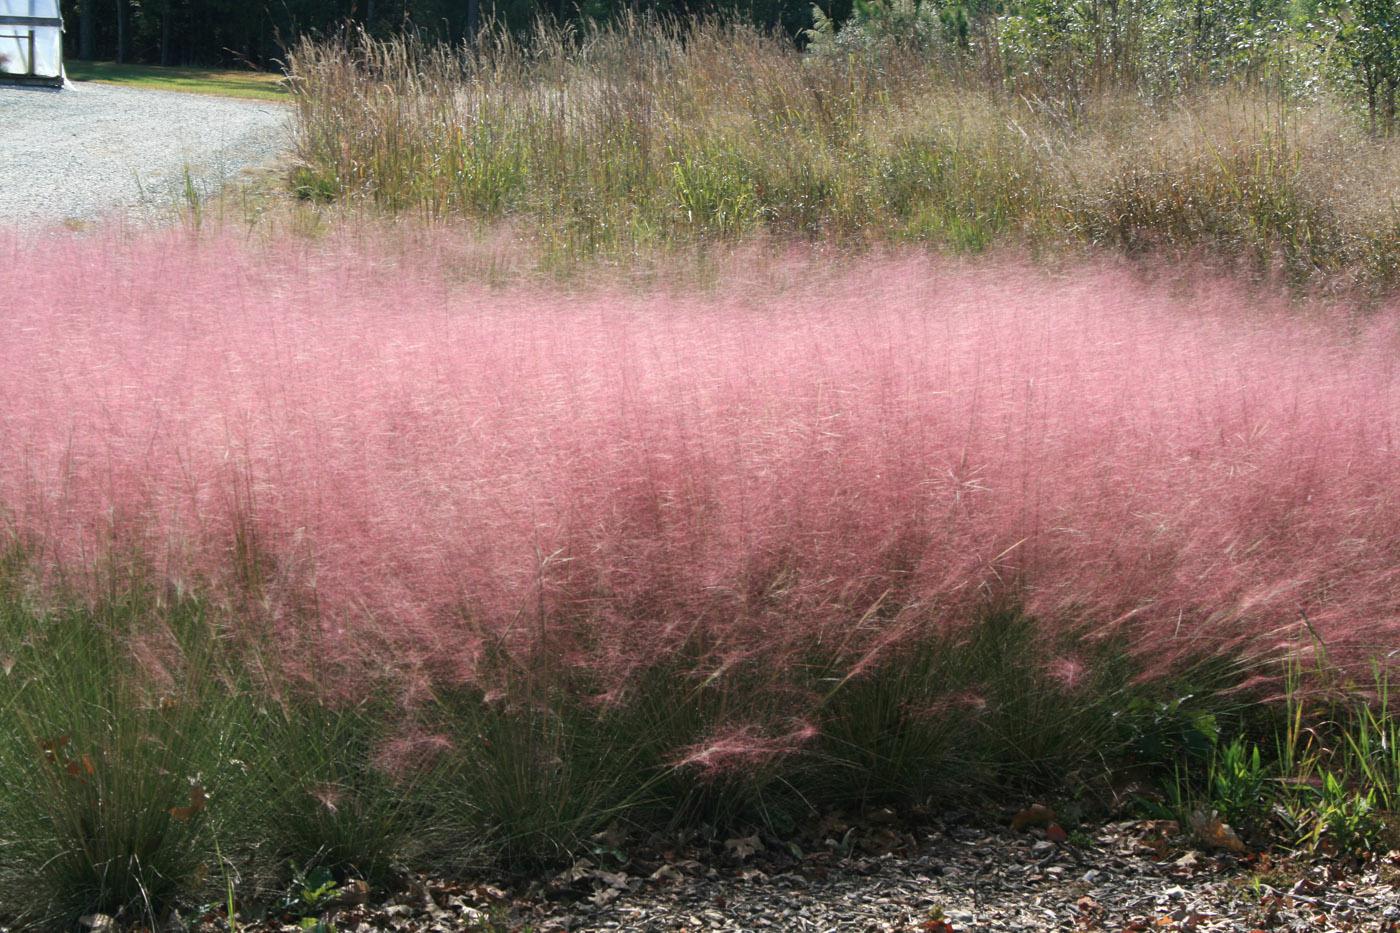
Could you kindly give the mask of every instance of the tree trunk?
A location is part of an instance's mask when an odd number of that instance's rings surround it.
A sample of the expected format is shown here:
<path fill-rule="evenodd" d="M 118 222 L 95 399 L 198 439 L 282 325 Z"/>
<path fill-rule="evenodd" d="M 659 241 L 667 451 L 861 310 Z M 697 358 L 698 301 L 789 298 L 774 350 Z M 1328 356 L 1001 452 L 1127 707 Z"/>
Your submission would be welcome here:
<path fill-rule="evenodd" d="M 1387 80 L 1385 96 L 1383 101 L 1384 125 L 1384 135 L 1389 136 L 1393 135 L 1396 128 L 1397 106 L 1397 91 L 1400 87 L 1400 80 Z"/>
<path fill-rule="evenodd" d="M 469 44 L 475 46 L 477 40 L 477 36 L 479 25 L 479 0 L 467 0 L 466 37 Z"/>
<path fill-rule="evenodd" d="M 161 26 L 160 64 L 168 67 L 171 63 L 170 59 L 171 43 L 171 12 L 168 6 L 162 13 Z"/>
<path fill-rule="evenodd" d="M 117 37 L 116 60 L 118 64 L 125 64 L 128 56 L 128 0 L 117 0 Z"/>
<path fill-rule="evenodd" d="M 94 60 L 96 56 L 95 7 L 97 0 L 82 0 L 79 12 L 79 59 L 89 61 Z"/>

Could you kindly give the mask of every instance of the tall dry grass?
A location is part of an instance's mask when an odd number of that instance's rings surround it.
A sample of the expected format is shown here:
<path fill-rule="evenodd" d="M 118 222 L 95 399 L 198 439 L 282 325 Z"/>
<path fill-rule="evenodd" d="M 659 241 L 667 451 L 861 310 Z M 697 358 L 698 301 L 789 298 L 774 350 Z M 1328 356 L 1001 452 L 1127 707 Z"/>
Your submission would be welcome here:
<path fill-rule="evenodd" d="M 626 21 L 580 35 L 541 30 L 527 43 L 488 34 L 475 48 L 455 49 L 352 35 L 321 43 L 303 42 L 289 59 L 297 90 L 299 163 L 293 184 L 306 197 L 370 202 L 385 209 L 506 222 L 561 257 L 621 254 L 707 239 L 766 235 L 847 242 L 922 241 L 974 251 L 997 241 L 1209 254 L 1302 281 L 1384 289 L 1394 282 L 1397 250 L 1397 143 L 1372 139 L 1326 98 L 1285 99 L 1257 83 L 1210 87 L 1158 101 L 1107 84 L 1071 108 L 988 81 L 980 71 L 928 52 L 806 56 L 785 40 L 739 26 L 699 25 L 682 32 L 664 24 Z"/>

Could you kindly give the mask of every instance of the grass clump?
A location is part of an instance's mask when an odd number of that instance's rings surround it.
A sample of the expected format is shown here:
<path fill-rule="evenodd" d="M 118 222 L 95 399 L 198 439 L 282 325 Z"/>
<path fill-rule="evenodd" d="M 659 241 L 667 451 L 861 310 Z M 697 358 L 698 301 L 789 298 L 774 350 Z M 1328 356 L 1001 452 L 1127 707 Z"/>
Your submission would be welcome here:
<path fill-rule="evenodd" d="M 243 917 L 303 911 L 333 890 L 386 891 L 417 871 L 538 870 L 633 839 L 791 829 L 819 811 L 1015 803 L 1072 786 L 1112 802 L 1112 773 L 1128 766 L 1179 792 L 1158 802 L 1177 817 L 1278 826 L 1298 845 L 1370 846 L 1396 795 L 1391 715 L 1382 691 L 1355 691 L 1394 634 L 1399 537 L 1391 439 L 1400 435 L 1394 311 L 1244 292 L 1233 279 L 1141 276 L 1096 264 L 1049 272 L 1000 258 L 962 264 L 898 256 L 836 271 L 815 260 L 740 252 L 720 284 L 593 283 L 562 296 L 533 282 L 480 284 L 462 266 L 471 249 L 442 229 L 250 243 L 209 225 L 126 240 L 90 237 L 4 244 L 0 400 L 0 531 L 7 543 L 0 583 L 0 922 L 54 929 L 94 910 L 154 926 L 167 912 L 232 900 Z M 1281 661 L 1316 656 L 1323 642 L 1328 680 L 1295 688 Z"/>
<path fill-rule="evenodd" d="M 6 922 L 34 930 L 62 926 L 95 911 L 146 925 L 213 905 L 241 919 L 314 917 L 349 894 L 357 899 L 394 890 L 415 872 L 548 871 L 579 856 L 626 861 L 614 838 L 701 832 L 718 838 L 757 827 L 781 835 L 824 812 L 1010 804 L 1051 794 L 1081 797 L 1074 810 L 1102 808 L 1121 769 L 1156 779 L 1165 803 L 1140 802 L 1136 812 L 1176 818 L 1210 845 L 1262 845 L 1274 838 L 1353 859 L 1378 850 L 1389 832 L 1400 782 L 1388 692 L 1328 694 L 1332 668 L 1300 678 L 1295 667 L 1285 703 L 1251 707 L 1238 694 L 1248 670 L 1215 656 L 1165 679 L 1152 676 L 1117 646 L 1066 635 L 1051 646 L 1037 620 L 1004 608 L 980 614 L 951 638 L 928 630 L 878 658 L 831 657 L 805 664 L 739 663 L 715 667 L 698 645 L 633 673 L 603 696 L 590 676 L 546 665 L 500 680 L 496 688 L 441 687 L 411 701 L 317 687 L 277 674 L 223 635 L 240 629 L 238 612 L 191 598 L 160 603 L 133 577 L 96 604 L 60 599 L 44 612 L 11 581 L 0 594 L 7 664 L 0 794 Z M 167 637 L 160 667 L 148 647 Z"/>
<path fill-rule="evenodd" d="M 202 604 L 182 598 L 161 608 L 139 584 L 97 604 L 36 608 L 12 578 L 0 585 L 6 675 L 0 687 L 6 727 L 0 739 L 0 805 L 6 825 L 2 842 L 6 867 L 0 878 L 16 919 L 43 927 L 90 911 L 124 915 L 149 913 L 202 885 L 210 868 L 205 851 L 223 819 L 237 809 L 238 783 L 232 762 L 244 747 L 239 706 L 248 699 L 224 678 L 226 660 Z"/>

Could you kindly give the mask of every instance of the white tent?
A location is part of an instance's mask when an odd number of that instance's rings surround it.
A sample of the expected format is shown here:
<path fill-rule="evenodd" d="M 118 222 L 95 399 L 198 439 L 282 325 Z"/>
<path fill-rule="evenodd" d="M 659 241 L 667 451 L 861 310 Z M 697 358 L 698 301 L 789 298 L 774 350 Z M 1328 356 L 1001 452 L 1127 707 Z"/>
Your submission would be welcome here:
<path fill-rule="evenodd" d="M 58 0 L 0 0 L 0 79 L 16 79 L 58 84 L 62 83 L 62 24 Z"/>

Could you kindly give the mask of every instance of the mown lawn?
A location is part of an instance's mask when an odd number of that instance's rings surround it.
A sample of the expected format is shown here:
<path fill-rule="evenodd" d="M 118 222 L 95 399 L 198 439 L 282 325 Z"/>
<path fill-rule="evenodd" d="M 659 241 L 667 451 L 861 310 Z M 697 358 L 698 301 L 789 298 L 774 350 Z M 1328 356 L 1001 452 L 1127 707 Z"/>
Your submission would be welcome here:
<path fill-rule="evenodd" d="M 258 100 L 284 101 L 290 98 L 283 75 L 269 72 L 223 70 L 135 65 L 120 65 L 110 62 L 93 62 L 72 61 L 64 63 L 69 77 L 76 82 L 95 82 L 155 90 L 173 91 Z"/>

